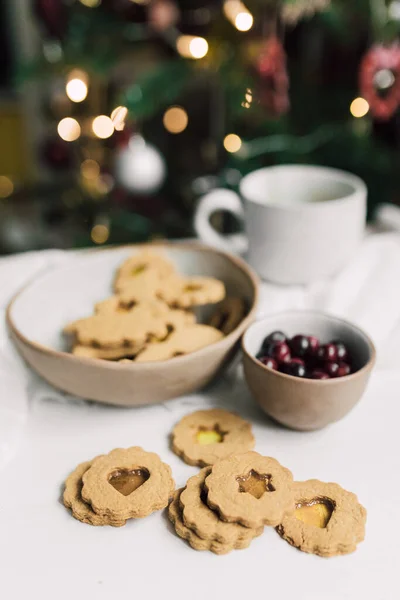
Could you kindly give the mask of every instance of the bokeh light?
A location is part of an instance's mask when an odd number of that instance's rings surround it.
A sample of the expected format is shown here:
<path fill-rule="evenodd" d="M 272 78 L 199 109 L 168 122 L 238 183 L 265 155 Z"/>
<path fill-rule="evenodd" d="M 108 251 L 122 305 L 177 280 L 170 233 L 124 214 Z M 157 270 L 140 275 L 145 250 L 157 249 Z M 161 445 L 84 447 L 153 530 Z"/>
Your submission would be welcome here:
<path fill-rule="evenodd" d="M 91 231 L 91 237 L 92 241 L 96 244 L 104 244 L 109 238 L 110 233 L 108 228 L 107 225 L 103 224 L 98 224 L 94 225 Z"/>
<path fill-rule="evenodd" d="M 69 99 L 74 102 L 78 103 L 83 101 L 87 97 L 88 91 L 88 87 L 86 82 L 80 78 L 76 77 L 69 80 L 66 85 L 66 93 Z"/>
<path fill-rule="evenodd" d="M 112 111 L 111 115 L 111 119 L 113 123 L 114 127 L 116 131 L 121 131 L 124 129 L 125 125 L 126 118 L 128 114 L 128 110 L 127 107 L 123 106 L 118 106 Z"/>
<path fill-rule="evenodd" d="M 101 4 L 101 0 L 80 0 L 81 3 L 86 6 L 91 8 L 95 8 L 99 6 Z"/>
<path fill-rule="evenodd" d="M 10 197 L 14 190 L 14 185 L 12 181 L 9 177 L 5 176 L 0 176 L 0 198 L 4 199 Z"/>
<path fill-rule="evenodd" d="M 57 127 L 58 134 L 64 141 L 71 142 L 76 140 L 80 137 L 81 133 L 81 128 L 77 120 L 71 117 L 67 117 L 62 119 L 59 123 Z"/>
<path fill-rule="evenodd" d="M 223 8 L 225 15 L 235 28 L 240 31 L 246 31 L 250 30 L 253 25 L 253 16 L 246 7 L 240 0 L 226 0 L 224 3 Z"/>
<path fill-rule="evenodd" d="M 364 117 L 368 112 L 369 110 L 369 103 L 365 99 L 361 97 L 356 97 L 351 103 L 350 107 L 350 111 L 353 117 L 358 118 Z"/>
<path fill-rule="evenodd" d="M 240 137 L 237 135 L 232 133 L 227 135 L 224 139 L 223 143 L 224 147 L 228 152 L 233 153 L 239 151 L 242 145 L 242 141 Z"/>
<path fill-rule="evenodd" d="M 81 167 L 80 166 L 82 176 L 86 178 L 87 179 L 95 179 L 99 176 L 100 172 L 100 167 L 98 163 L 94 160 L 92 159 L 87 159 L 82 162 Z"/>
<path fill-rule="evenodd" d="M 187 58 L 200 59 L 207 55 L 208 49 L 208 43 L 205 38 L 194 36 L 186 35 L 182 35 L 178 37 L 176 44 L 177 44 L 178 53 Z"/>
<path fill-rule="evenodd" d="M 105 139 L 109 138 L 113 134 L 114 130 L 114 126 L 111 118 L 105 115 L 99 115 L 93 120 L 92 124 L 92 128 L 93 132 L 98 138 Z"/>
<path fill-rule="evenodd" d="M 186 111 L 182 107 L 178 106 L 173 106 L 166 110 L 163 117 L 163 122 L 164 126 L 169 132 L 174 134 L 178 134 L 184 131 L 188 124 L 188 116 Z"/>

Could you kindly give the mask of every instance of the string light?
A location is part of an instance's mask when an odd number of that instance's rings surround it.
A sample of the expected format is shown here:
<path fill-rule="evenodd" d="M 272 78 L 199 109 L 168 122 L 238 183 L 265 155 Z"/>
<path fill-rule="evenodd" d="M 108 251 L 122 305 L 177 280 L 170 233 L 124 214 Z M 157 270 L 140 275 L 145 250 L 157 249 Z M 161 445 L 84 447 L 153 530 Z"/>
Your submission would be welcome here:
<path fill-rule="evenodd" d="M 76 140 L 80 137 L 81 133 L 81 128 L 79 124 L 75 118 L 67 117 L 62 119 L 59 123 L 57 127 L 58 134 L 64 141 L 71 142 Z"/>
<path fill-rule="evenodd" d="M 106 242 L 109 238 L 110 233 L 109 230 L 108 226 L 104 224 L 97 224 L 95 225 L 94 225 L 91 231 L 91 237 L 92 241 L 96 244 L 102 244 Z"/>
<path fill-rule="evenodd" d="M 356 97 L 351 103 L 350 108 L 350 112 L 354 118 L 359 118 L 363 117 L 368 113 L 369 109 L 369 103 L 365 99 L 361 97 Z"/>
<path fill-rule="evenodd" d="M 74 102 L 78 103 L 83 101 L 87 97 L 88 91 L 88 87 L 87 82 L 88 78 L 86 73 L 78 70 L 74 70 L 69 74 L 67 83 L 66 84 L 66 93 L 69 99 Z"/>
<path fill-rule="evenodd" d="M 14 185 L 12 181 L 9 177 L 5 176 L 0 176 L 0 198 L 4 199 L 10 197 L 14 190 Z"/>
<path fill-rule="evenodd" d="M 239 0 L 225 0 L 223 7 L 223 10 L 226 17 L 238 31 L 246 31 L 250 30 L 253 24 L 253 17 L 245 5 Z"/>
<path fill-rule="evenodd" d="M 207 55 L 208 49 L 208 44 L 207 40 L 201 37 L 188 35 L 182 35 L 178 37 L 176 42 L 177 50 L 181 56 L 187 58 L 200 59 Z"/>
<path fill-rule="evenodd" d="M 241 106 L 246 108 L 250 108 L 253 99 L 252 90 L 249 88 L 246 89 L 245 97 L 244 101 L 241 104 Z"/>
<path fill-rule="evenodd" d="M 124 129 L 125 125 L 125 121 L 128 114 L 128 110 L 127 107 L 123 106 L 118 106 L 112 111 L 111 115 L 111 119 L 113 123 L 114 127 L 116 131 L 121 131 Z"/>
<path fill-rule="evenodd" d="M 227 135 L 224 139 L 223 143 L 224 147 L 228 152 L 233 153 L 239 151 L 242 145 L 242 141 L 240 137 L 237 135 L 232 133 Z"/>
<path fill-rule="evenodd" d="M 109 138 L 113 134 L 114 130 L 114 126 L 111 118 L 105 115 L 99 115 L 93 120 L 92 124 L 92 128 L 93 132 L 98 138 L 105 139 Z"/>
<path fill-rule="evenodd" d="M 186 111 L 182 107 L 178 106 L 171 107 L 164 113 L 163 120 L 164 127 L 171 133 L 176 134 L 183 132 L 186 128 L 188 124 L 188 116 Z"/>
<path fill-rule="evenodd" d="M 100 172 L 100 167 L 98 163 L 94 160 L 90 159 L 85 159 L 82 163 L 80 168 L 82 176 L 86 178 L 87 179 L 95 179 L 99 176 Z"/>
<path fill-rule="evenodd" d="M 86 6 L 90 8 L 95 8 L 97 7 L 101 4 L 101 0 L 80 0 L 81 3 Z"/>

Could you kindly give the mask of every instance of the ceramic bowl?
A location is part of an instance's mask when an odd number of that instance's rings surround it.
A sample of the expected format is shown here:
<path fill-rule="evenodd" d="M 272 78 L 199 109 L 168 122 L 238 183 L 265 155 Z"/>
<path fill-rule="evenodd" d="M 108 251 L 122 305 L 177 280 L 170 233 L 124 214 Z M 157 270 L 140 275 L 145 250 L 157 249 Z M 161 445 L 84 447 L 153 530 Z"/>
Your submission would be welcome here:
<path fill-rule="evenodd" d="M 291 311 L 270 316 L 254 323 L 248 328 L 242 339 L 243 358 L 245 378 L 254 397 L 263 410 L 276 421 L 290 428 L 300 430 L 312 430 L 322 428 L 344 417 L 362 397 L 375 361 L 375 351 L 373 343 L 365 333 L 351 323 L 329 315 L 312 311 Z M 295 377 L 275 371 L 263 365 L 255 358 L 265 337 L 275 330 L 282 330 L 290 337 L 299 334 L 313 335 L 319 338 L 323 344 L 333 339 L 341 339 L 347 344 L 357 371 L 345 377 L 326 380 L 315 380 Z"/>
<path fill-rule="evenodd" d="M 239 259 L 199 244 L 176 243 L 161 246 L 162 250 L 175 264 L 179 272 L 188 275 L 209 275 L 220 279 L 225 283 L 227 294 L 238 295 L 238 290 L 247 303 L 248 313 L 235 330 L 221 340 L 192 354 L 176 357 L 166 361 L 147 363 L 122 363 L 77 357 L 67 352 L 62 330 L 66 323 L 93 313 L 94 304 L 112 294 L 111 286 L 116 268 L 129 256 L 142 250 L 147 246 L 134 246 L 83 253 L 73 258 L 63 266 L 57 268 L 34 280 L 13 299 L 7 310 L 7 320 L 13 338 L 20 352 L 33 369 L 54 386 L 76 396 L 111 404 L 129 406 L 158 403 L 196 390 L 209 383 L 233 356 L 238 347 L 239 339 L 254 317 L 258 291 L 258 280 L 246 263 Z"/>

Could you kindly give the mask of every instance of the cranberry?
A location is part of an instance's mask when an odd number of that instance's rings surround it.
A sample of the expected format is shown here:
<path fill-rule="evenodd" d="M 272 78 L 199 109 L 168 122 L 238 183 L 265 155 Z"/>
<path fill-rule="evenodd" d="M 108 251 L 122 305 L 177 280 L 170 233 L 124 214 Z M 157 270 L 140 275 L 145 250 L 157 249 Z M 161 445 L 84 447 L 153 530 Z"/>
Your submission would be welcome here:
<path fill-rule="evenodd" d="M 262 348 L 266 347 L 270 344 L 276 342 L 285 342 L 287 338 L 285 334 L 281 331 L 274 331 L 265 338 L 262 344 Z"/>
<path fill-rule="evenodd" d="M 306 374 L 306 369 L 304 365 L 305 364 L 300 364 L 297 359 L 292 359 L 289 363 L 285 364 L 285 370 L 284 372 L 290 375 L 303 378 Z"/>
<path fill-rule="evenodd" d="M 318 348 L 317 352 L 317 356 L 320 360 L 327 361 L 335 361 L 337 358 L 337 349 L 335 345 L 331 343 L 323 345 L 322 345 Z"/>
<path fill-rule="evenodd" d="M 305 366 L 305 363 L 303 359 L 295 357 L 297 358 L 291 358 L 290 362 L 293 366 L 293 364 L 298 364 L 304 366 Z"/>
<path fill-rule="evenodd" d="M 337 354 L 337 358 L 342 361 L 346 360 L 346 359 L 348 355 L 348 351 L 346 345 L 340 340 L 334 340 L 330 343 L 335 345 L 336 346 Z"/>
<path fill-rule="evenodd" d="M 339 365 L 337 362 L 328 362 L 324 365 L 324 369 L 327 374 L 331 377 L 338 377 Z"/>
<path fill-rule="evenodd" d="M 265 366 L 269 368 L 274 370 L 278 370 L 278 364 L 276 360 L 270 357 L 266 356 L 260 359 L 260 362 Z"/>
<path fill-rule="evenodd" d="M 309 349 L 310 345 L 309 338 L 304 335 L 295 335 L 290 341 L 290 347 L 293 354 L 300 357 L 305 355 Z"/>
<path fill-rule="evenodd" d="M 338 377 L 342 377 L 350 374 L 351 370 L 350 366 L 346 362 L 340 361 L 338 365 L 339 366 L 337 374 Z"/>
<path fill-rule="evenodd" d="M 309 351 L 308 351 L 311 356 L 315 355 L 319 347 L 320 343 L 317 337 L 313 336 L 308 336 L 309 344 Z"/>
<path fill-rule="evenodd" d="M 317 370 L 312 371 L 311 375 L 311 379 L 325 380 L 330 378 L 328 374 L 328 373 L 325 372 L 320 370 L 315 369 Z"/>
<path fill-rule="evenodd" d="M 279 362 L 283 362 L 282 361 L 286 362 L 287 361 L 287 357 L 290 357 L 290 349 L 288 345 L 284 342 L 275 342 L 271 350 L 269 355 Z"/>

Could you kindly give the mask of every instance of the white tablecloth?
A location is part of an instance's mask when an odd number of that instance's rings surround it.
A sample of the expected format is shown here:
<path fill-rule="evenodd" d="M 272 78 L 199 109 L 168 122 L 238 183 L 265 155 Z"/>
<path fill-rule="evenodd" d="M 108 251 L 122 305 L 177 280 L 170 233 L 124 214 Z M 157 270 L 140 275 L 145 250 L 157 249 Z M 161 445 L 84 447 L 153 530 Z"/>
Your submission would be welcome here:
<path fill-rule="evenodd" d="M 0 259 L 0 306 L 2 313 L 0 339 L 0 597 L 9 600 L 31 598 L 49 600 L 126 597 L 187 599 L 244 599 L 249 595 L 300 600 L 392 600 L 399 598 L 398 584 L 400 521 L 398 514 L 400 459 L 398 424 L 400 417 L 400 236 L 391 234 L 369 236 L 351 264 L 335 279 L 306 287 L 281 288 L 263 283 L 259 315 L 289 308 L 318 308 L 353 320 L 370 334 L 378 347 L 378 363 L 364 399 L 343 421 L 321 431 L 310 433 L 291 432 L 271 423 L 253 402 L 242 379 L 241 368 L 232 369 L 207 390 L 157 406 L 130 410 L 99 406 L 55 391 L 26 368 L 10 342 L 4 323 L 5 306 L 19 287 L 43 270 L 69 260 L 69 254 L 57 250 Z M 316 478 L 338 482 L 356 493 L 368 511 L 367 538 L 353 555 L 326 560 L 300 553 L 281 540 L 270 528 L 246 550 L 233 552 L 223 557 L 193 551 L 173 533 L 164 514 L 157 514 L 119 529 L 90 527 L 74 520 L 59 501 L 63 480 L 76 464 L 118 446 L 140 445 L 159 454 L 171 465 L 178 487 L 198 470 L 184 464 L 168 449 L 168 434 L 175 422 L 186 413 L 210 405 L 235 409 L 253 422 L 258 452 L 274 456 L 293 471 L 296 479 Z"/>

